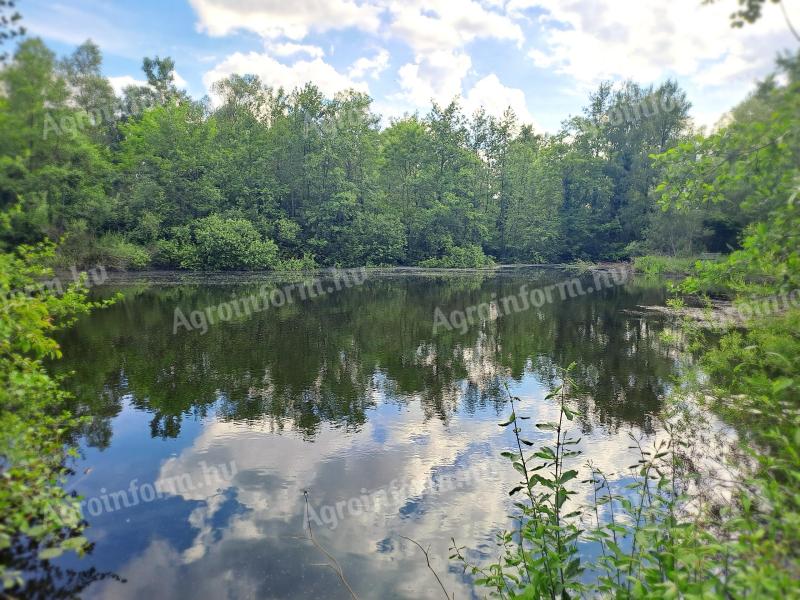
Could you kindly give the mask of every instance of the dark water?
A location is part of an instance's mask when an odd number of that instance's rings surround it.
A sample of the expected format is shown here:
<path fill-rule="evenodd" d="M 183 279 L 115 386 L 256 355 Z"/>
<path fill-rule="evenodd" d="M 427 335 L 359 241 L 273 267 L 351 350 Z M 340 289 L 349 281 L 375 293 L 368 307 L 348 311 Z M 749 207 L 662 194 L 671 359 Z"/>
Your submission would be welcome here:
<path fill-rule="evenodd" d="M 509 430 L 496 425 L 510 412 L 503 384 L 523 399 L 519 412 L 534 417 L 528 423 L 553 419 L 558 409 L 544 397 L 557 382 L 556 367 L 577 362 L 575 374 L 586 394 L 573 405 L 582 413 L 573 426 L 582 431 L 582 458 L 615 473 L 633 462 L 627 433 L 652 437 L 662 397 L 678 367 L 660 336 L 667 323 L 637 311 L 636 306 L 663 303 L 662 289 L 635 282 L 506 315 L 479 319 L 464 332 L 433 329 L 435 308 L 452 311 L 569 278 L 571 274 L 550 270 L 518 270 L 496 274 L 374 274 L 360 285 L 209 326 L 207 333 L 174 328 L 175 308 L 189 312 L 259 291 L 259 278 L 200 279 L 181 284 L 120 282 L 99 291 L 102 296 L 121 289 L 126 299 L 83 320 L 63 336 L 64 359 L 58 369 L 76 371 L 70 382 L 77 396 L 76 411 L 93 417 L 82 438 L 83 455 L 70 486 L 87 499 L 84 511 L 95 550 L 82 561 L 67 559 L 60 566 L 116 573 L 125 583 L 110 578 L 87 586 L 81 596 L 108 598 L 350 598 L 322 552 L 306 538 L 304 493 L 307 489 L 315 538 L 340 564 L 349 583 L 361 598 L 437 598 L 441 593 L 419 550 L 400 536 L 413 538 L 427 548 L 447 588 L 459 598 L 472 597 L 468 579 L 447 558 L 451 538 L 474 550 L 472 558 L 496 556 L 495 533 L 507 525 L 508 492 L 517 475 L 500 453 L 514 443 Z M 527 436 L 544 441 L 546 432 Z"/>

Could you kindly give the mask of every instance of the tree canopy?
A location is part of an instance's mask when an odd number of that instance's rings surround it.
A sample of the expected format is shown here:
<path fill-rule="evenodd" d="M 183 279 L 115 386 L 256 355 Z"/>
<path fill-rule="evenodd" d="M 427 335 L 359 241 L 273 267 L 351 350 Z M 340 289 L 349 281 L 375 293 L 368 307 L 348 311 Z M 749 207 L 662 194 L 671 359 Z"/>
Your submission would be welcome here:
<path fill-rule="evenodd" d="M 666 166 L 650 158 L 692 141 L 694 133 L 686 95 L 673 80 L 656 86 L 600 84 L 582 114 L 568 118 L 556 134 L 537 132 L 509 110 L 497 118 L 481 110 L 468 116 L 455 99 L 445 106 L 433 103 L 428 113 L 408 115 L 385 122 L 372 109 L 371 98 L 352 89 L 328 98 L 311 82 L 295 90 L 273 89 L 251 74 L 232 75 L 213 85 L 213 99 L 194 100 L 174 84 L 174 62 L 168 57 L 145 58 L 141 66 L 148 84 L 127 87 L 118 98 L 102 74 L 102 51 L 89 40 L 61 59 L 36 38 L 22 41 L 0 77 L 5 90 L 0 100 L 0 204 L 5 207 L 20 202 L 26 207 L 2 241 L 8 245 L 63 238 L 59 252 L 62 263 L 79 266 L 101 262 L 111 268 L 265 269 L 318 265 L 384 265 L 481 266 L 493 262 L 557 262 L 577 260 L 613 260 L 648 251 L 682 254 L 733 244 L 746 222 L 726 214 L 722 206 L 662 213 L 652 192 Z M 210 259 L 208 249 L 225 247 L 224 258 Z"/>

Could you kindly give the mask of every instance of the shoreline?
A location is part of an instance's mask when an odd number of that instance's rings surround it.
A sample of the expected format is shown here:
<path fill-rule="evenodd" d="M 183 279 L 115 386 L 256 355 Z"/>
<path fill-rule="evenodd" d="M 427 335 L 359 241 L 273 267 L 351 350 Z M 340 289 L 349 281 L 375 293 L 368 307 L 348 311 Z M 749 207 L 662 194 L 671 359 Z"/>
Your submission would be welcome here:
<path fill-rule="evenodd" d="M 108 270 L 105 283 L 112 283 L 146 281 L 171 281 L 190 283 L 196 279 L 201 279 L 203 283 L 210 283 L 222 279 L 241 280 L 250 278 L 265 279 L 274 279 L 320 277 L 328 277 L 342 272 L 355 271 L 362 271 L 372 275 L 417 275 L 426 276 L 488 274 L 546 269 L 560 271 L 570 271 L 578 274 L 607 271 L 623 268 L 632 268 L 632 263 L 621 261 L 602 263 L 523 263 L 503 264 L 478 268 L 441 268 L 410 266 L 367 266 L 340 268 L 330 267 L 302 271 L 259 270 L 233 271 L 193 271 L 174 269 L 122 270 Z M 69 269 L 57 268 L 52 271 L 57 278 L 72 273 Z"/>

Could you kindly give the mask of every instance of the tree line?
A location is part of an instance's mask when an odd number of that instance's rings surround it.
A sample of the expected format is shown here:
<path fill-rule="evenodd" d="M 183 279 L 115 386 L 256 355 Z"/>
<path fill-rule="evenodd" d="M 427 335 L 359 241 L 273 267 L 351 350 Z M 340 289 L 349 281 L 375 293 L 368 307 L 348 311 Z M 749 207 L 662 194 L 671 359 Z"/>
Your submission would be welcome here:
<path fill-rule="evenodd" d="M 347 90 L 327 99 L 312 82 L 292 91 L 270 88 L 254 75 L 233 75 L 213 85 L 214 99 L 194 100 L 176 86 L 171 58 L 144 58 L 142 66 L 147 85 L 127 87 L 118 98 L 102 72 L 102 53 L 90 40 L 60 59 L 37 38 L 22 41 L 0 77 L 0 208 L 16 208 L 13 225 L 1 240 L 8 248 L 44 238 L 60 241 L 59 260 L 65 265 L 103 264 L 111 268 L 250 269 L 300 269 L 317 266 L 406 265 L 476 268 L 487 264 L 614 260 L 649 252 L 676 255 L 729 249 L 747 222 L 735 206 L 721 205 L 683 210 L 659 208 L 654 190 L 667 168 L 652 159 L 690 139 L 694 133 L 687 96 L 673 80 L 657 86 L 602 83 L 590 97 L 582 114 L 565 120 L 557 134 L 544 134 L 519 121 L 510 109 L 498 118 L 481 110 L 467 116 L 455 100 L 447 105 L 433 103 L 426 115 L 407 115 L 383 124 L 365 94 Z"/>

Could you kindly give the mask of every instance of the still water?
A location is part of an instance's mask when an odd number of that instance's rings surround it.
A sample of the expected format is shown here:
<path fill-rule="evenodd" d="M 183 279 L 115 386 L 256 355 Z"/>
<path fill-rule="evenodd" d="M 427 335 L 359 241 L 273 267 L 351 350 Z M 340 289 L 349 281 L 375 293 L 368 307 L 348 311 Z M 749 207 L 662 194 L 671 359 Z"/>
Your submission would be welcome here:
<path fill-rule="evenodd" d="M 572 277 L 568 272 L 542 269 L 517 269 L 483 273 L 375 272 L 360 284 L 209 325 L 206 333 L 175 326 L 176 307 L 184 314 L 259 292 L 266 280 L 258 275 L 117 281 L 95 292 L 102 298 L 121 290 L 125 299 L 84 319 L 62 336 L 64 359 L 57 368 L 70 372 L 77 412 L 92 417 L 81 436 L 82 455 L 69 486 L 82 495 L 94 552 L 82 560 L 65 559 L 60 567 L 83 571 L 82 598 L 194 598 L 350 598 L 320 549 L 306 538 L 309 519 L 318 543 L 335 557 L 359 598 L 436 598 L 442 594 L 419 549 L 402 537 L 412 538 L 427 548 L 446 587 L 459 598 L 475 597 L 462 568 L 447 560 L 452 537 L 478 562 L 498 555 L 495 534 L 508 525 L 509 495 L 518 477 L 500 452 L 515 445 L 509 429 L 497 426 L 510 412 L 504 385 L 522 399 L 518 412 L 533 417 L 524 423 L 553 420 L 558 408 L 544 397 L 558 382 L 555 368 L 573 363 L 583 394 L 572 406 L 581 413 L 572 427 L 582 436 L 580 464 L 589 459 L 621 481 L 633 459 L 628 433 L 647 438 L 657 434 L 657 413 L 680 362 L 660 336 L 669 323 L 636 307 L 664 303 L 663 289 L 636 281 L 587 294 L 504 315 L 485 312 L 464 330 L 433 329 L 437 307 L 445 314 Z M 547 441 L 549 433 L 526 432 L 529 439 Z"/>

